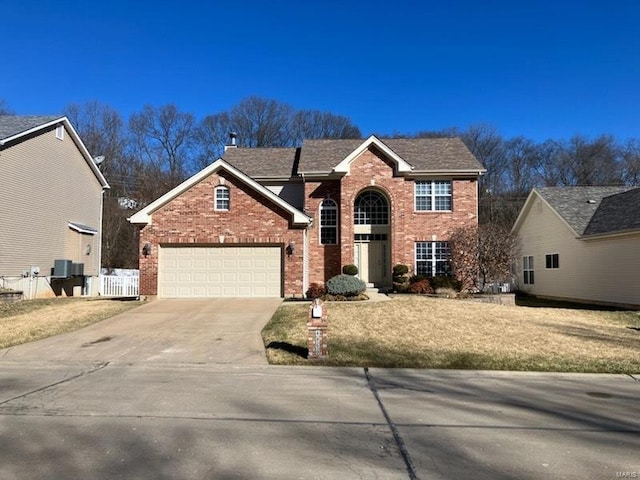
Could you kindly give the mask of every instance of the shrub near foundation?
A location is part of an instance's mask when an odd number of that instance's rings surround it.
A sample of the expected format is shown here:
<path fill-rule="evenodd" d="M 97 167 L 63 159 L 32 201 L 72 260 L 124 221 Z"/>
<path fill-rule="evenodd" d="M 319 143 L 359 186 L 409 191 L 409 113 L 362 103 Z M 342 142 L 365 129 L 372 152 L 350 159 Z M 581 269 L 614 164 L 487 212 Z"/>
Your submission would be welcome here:
<path fill-rule="evenodd" d="M 326 282 L 327 294 L 335 296 L 344 296 L 346 297 L 357 296 L 365 292 L 366 288 L 366 284 L 361 280 L 354 276 L 342 274 L 331 278 Z"/>

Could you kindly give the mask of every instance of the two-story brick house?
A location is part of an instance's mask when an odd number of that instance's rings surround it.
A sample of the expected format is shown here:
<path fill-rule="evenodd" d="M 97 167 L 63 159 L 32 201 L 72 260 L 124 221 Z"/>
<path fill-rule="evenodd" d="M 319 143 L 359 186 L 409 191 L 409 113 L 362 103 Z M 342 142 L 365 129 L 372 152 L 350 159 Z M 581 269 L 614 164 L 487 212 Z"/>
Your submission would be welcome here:
<path fill-rule="evenodd" d="M 140 243 L 141 294 L 165 297 L 258 296 L 303 296 L 310 283 L 322 283 L 341 272 L 343 264 L 358 265 L 360 279 L 375 286 L 391 286 L 392 265 L 405 263 L 416 273 L 431 275 L 446 273 L 448 266 L 448 237 L 456 227 L 476 224 L 478 217 L 478 178 L 485 170 L 458 138 L 382 139 L 372 136 L 365 140 L 310 140 L 295 148 L 228 148 L 221 158 L 131 217 L 130 222 L 141 226 Z"/>

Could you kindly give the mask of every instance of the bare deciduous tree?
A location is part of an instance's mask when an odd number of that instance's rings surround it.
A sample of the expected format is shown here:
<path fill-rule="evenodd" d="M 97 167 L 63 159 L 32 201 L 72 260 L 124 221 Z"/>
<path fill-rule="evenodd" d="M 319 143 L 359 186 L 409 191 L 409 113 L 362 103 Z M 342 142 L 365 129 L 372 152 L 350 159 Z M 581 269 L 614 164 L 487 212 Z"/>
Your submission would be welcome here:
<path fill-rule="evenodd" d="M 452 273 L 467 286 L 472 285 L 479 290 L 484 290 L 487 285 L 491 283 L 502 282 L 510 279 L 512 266 L 516 258 L 518 250 L 517 238 L 511 233 L 509 229 L 497 224 L 488 223 L 483 225 L 462 227 L 454 231 L 450 237 Z"/>
<path fill-rule="evenodd" d="M 158 179 L 165 189 L 169 189 L 181 182 L 192 172 L 193 150 L 193 135 L 195 127 L 195 117 L 189 113 L 180 112 L 174 104 L 169 104 L 158 108 L 148 105 L 144 106 L 142 112 L 134 114 L 129 118 L 129 128 L 132 139 L 132 147 L 135 154 L 145 166 L 150 166 L 154 173 L 161 173 L 166 174 Z"/>
<path fill-rule="evenodd" d="M 0 98 L 0 115 L 15 115 L 15 113 L 9 106 L 6 100 L 2 98 Z"/>

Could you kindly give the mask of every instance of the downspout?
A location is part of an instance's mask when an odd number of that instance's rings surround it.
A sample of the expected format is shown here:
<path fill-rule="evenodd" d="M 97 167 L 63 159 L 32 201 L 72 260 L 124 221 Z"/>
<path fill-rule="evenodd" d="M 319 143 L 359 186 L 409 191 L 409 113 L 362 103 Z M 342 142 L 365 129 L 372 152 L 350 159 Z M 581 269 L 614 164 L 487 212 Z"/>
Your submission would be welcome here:
<path fill-rule="evenodd" d="M 101 289 L 101 269 L 102 253 L 103 231 L 104 202 L 104 198 L 105 188 L 103 187 L 101 192 L 100 203 L 99 227 L 98 250 L 97 254 L 98 258 L 97 260 L 98 266 L 98 273 L 97 277 L 98 285 L 98 295 L 102 294 Z"/>
<path fill-rule="evenodd" d="M 308 233 L 309 225 L 303 231 L 303 267 L 302 298 L 304 298 L 309 287 L 309 248 Z"/>

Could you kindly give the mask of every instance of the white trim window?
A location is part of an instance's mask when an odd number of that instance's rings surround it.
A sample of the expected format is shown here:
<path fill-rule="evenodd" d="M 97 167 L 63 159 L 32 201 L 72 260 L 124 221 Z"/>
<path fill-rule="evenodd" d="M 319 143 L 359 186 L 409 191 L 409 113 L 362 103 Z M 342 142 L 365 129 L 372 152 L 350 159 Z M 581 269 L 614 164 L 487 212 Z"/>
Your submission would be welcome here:
<path fill-rule="evenodd" d="M 62 140 L 64 140 L 64 127 L 63 125 L 59 125 L 57 126 L 56 127 L 56 132 L 55 134 L 57 139 Z"/>
<path fill-rule="evenodd" d="M 324 245 L 334 245 L 338 243 L 338 211 L 336 202 L 331 199 L 325 199 L 320 205 L 320 210 L 319 214 L 320 222 L 320 243 Z"/>
<path fill-rule="evenodd" d="M 219 211 L 230 211 L 230 191 L 228 187 L 222 186 L 217 186 L 215 189 L 215 197 L 214 210 Z"/>
<path fill-rule="evenodd" d="M 452 182 L 449 180 L 416 180 L 414 189 L 415 207 L 415 211 L 452 211 Z"/>
<path fill-rule="evenodd" d="M 559 269 L 559 254 L 555 253 L 556 254 L 545 254 L 546 269 Z"/>
<path fill-rule="evenodd" d="M 415 242 L 415 271 L 417 275 L 422 275 L 431 277 L 436 276 L 445 276 L 450 275 L 450 247 L 448 242 Z"/>
<path fill-rule="evenodd" d="M 534 285 L 534 256 L 523 256 L 523 280 L 525 285 Z"/>
<path fill-rule="evenodd" d="M 379 191 L 368 190 L 359 194 L 355 201 L 354 208 L 354 225 L 389 225 L 389 206 L 387 200 Z"/>

